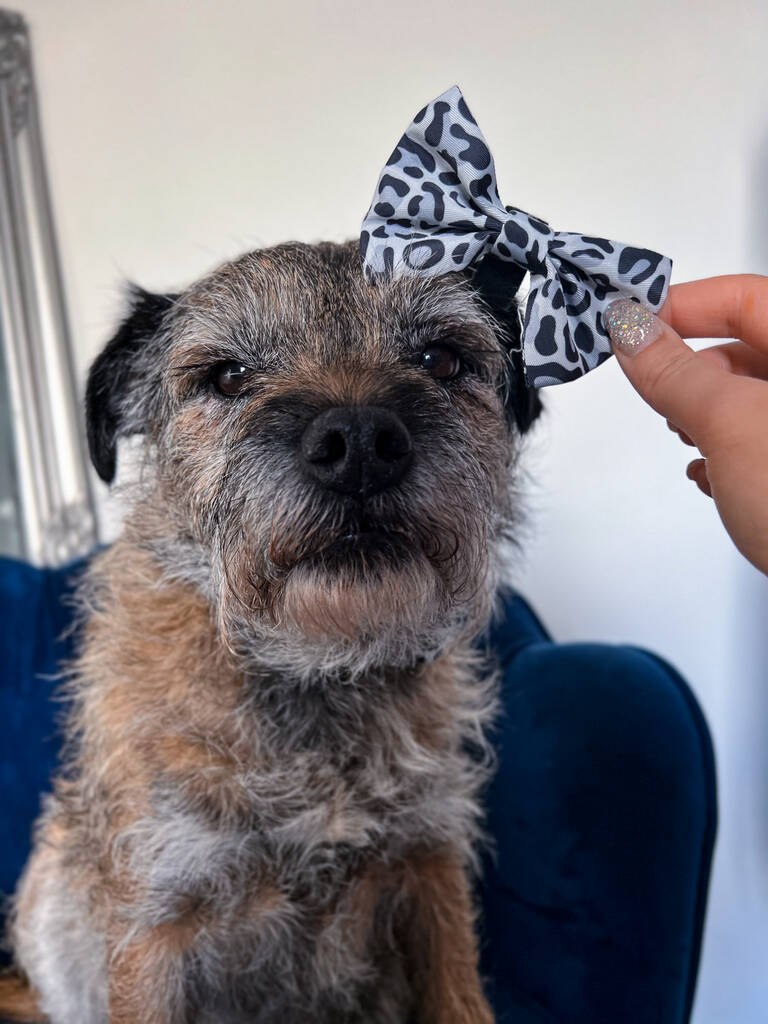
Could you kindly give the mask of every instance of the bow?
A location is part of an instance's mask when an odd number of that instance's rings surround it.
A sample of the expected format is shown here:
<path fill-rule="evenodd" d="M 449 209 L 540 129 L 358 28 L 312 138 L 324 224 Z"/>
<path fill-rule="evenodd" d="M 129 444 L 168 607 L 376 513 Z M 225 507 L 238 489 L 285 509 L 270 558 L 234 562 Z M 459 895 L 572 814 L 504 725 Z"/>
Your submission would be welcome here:
<path fill-rule="evenodd" d="M 379 179 L 374 199 L 362 225 L 360 245 L 367 276 L 432 275 L 461 271 L 490 255 L 530 272 L 530 285 L 522 324 L 522 353 L 528 387 L 542 387 L 575 379 L 604 361 L 612 352 L 603 317 L 606 306 L 618 296 L 633 298 L 656 311 L 664 304 L 672 262 L 656 252 L 593 236 L 553 231 L 545 221 L 500 202 L 493 158 L 459 88 L 454 86 L 420 111 L 398 143 Z M 510 266 L 510 287 L 515 292 L 522 275 Z"/>

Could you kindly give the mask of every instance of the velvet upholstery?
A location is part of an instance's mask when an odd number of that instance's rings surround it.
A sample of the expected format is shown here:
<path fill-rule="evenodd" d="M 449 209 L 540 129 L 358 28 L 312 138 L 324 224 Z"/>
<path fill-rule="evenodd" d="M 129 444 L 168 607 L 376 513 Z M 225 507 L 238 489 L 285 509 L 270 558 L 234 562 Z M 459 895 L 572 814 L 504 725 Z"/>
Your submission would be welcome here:
<path fill-rule="evenodd" d="M 484 859 L 481 887 L 484 974 L 501 1024 L 681 1024 L 689 1020 L 695 987 L 716 823 L 715 773 L 712 746 L 705 720 L 688 686 L 668 664 L 650 653 L 632 647 L 597 644 L 554 644 L 522 598 L 512 595 L 490 637 L 491 646 L 502 665 L 503 714 L 495 739 L 499 767 L 487 794 L 488 826 L 496 851 Z"/>
<path fill-rule="evenodd" d="M 488 827 L 496 850 L 485 854 L 479 896 L 483 972 L 500 1024 L 683 1024 L 689 1017 L 697 970 L 716 817 L 713 755 L 707 727 L 689 688 L 675 671 L 654 655 L 631 647 L 554 643 L 523 598 L 511 593 L 485 643 L 502 667 L 503 714 L 494 735 L 499 767 L 487 793 Z M 82 563 L 59 570 L 41 570 L 0 558 L 0 717 L 3 723 L 0 768 L 0 892 L 11 893 L 29 849 L 31 827 L 56 760 L 60 740 L 56 724 L 60 707 L 51 699 L 56 665 L 71 653 L 71 592 Z"/>

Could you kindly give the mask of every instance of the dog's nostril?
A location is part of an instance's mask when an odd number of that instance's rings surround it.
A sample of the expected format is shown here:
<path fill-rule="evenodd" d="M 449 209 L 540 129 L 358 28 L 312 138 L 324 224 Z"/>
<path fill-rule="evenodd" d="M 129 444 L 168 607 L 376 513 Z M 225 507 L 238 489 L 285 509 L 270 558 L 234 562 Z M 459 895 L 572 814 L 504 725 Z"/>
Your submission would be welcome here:
<path fill-rule="evenodd" d="M 318 467 L 330 467 L 346 458 L 348 451 L 348 442 L 343 429 L 315 421 L 306 431 L 301 444 L 302 456 L 306 462 Z"/>
<path fill-rule="evenodd" d="M 347 452 L 347 445 L 343 435 L 340 431 L 331 431 L 325 437 L 320 450 L 312 461 L 321 464 L 329 465 L 341 460 L 344 458 Z"/>
<path fill-rule="evenodd" d="M 378 458 L 386 462 L 395 462 L 409 454 L 411 449 L 410 437 L 404 430 L 396 431 L 389 429 L 379 430 L 375 440 L 375 452 Z"/>

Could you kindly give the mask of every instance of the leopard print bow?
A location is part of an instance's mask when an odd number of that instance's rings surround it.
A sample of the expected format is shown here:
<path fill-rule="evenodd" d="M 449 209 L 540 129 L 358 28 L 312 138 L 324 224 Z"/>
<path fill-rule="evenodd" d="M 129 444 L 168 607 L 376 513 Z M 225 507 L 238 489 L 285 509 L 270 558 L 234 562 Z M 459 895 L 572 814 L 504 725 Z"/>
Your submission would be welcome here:
<path fill-rule="evenodd" d="M 503 206 L 498 194 L 493 157 L 458 87 L 454 86 L 420 111 L 395 148 L 380 177 L 373 201 L 363 222 L 360 245 L 367 276 L 404 274 L 433 275 L 462 270 L 491 254 L 530 271 L 530 288 L 523 318 L 522 351 L 527 385 L 538 388 L 575 379 L 606 360 L 612 351 L 602 318 L 605 308 L 617 296 L 631 297 L 658 311 L 667 294 L 672 261 L 656 252 L 593 236 L 553 231 L 546 222 L 514 207 Z"/>

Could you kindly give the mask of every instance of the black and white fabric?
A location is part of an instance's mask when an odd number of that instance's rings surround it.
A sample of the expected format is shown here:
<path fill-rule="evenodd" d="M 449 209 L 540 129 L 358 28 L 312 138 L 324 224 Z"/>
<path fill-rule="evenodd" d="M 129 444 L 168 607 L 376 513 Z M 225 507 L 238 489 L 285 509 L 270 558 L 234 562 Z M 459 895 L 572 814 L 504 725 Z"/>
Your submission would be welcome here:
<path fill-rule="evenodd" d="M 602 316 L 606 306 L 617 297 L 633 298 L 657 312 L 666 298 L 672 261 L 654 251 L 588 235 L 553 231 L 545 221 L 499 201 L 493 157 L 458 87 L 454 86 L 420 111 L 398 143 L 379 178 L 375 196 L 363 222 L 360 245 L 368 278 L 406 274 L 436 275 L 463 270 L 491 253 L 530 272 L 530 287 L 523 318 L 523 356 L 527 385 L 538 388 L 575 379 L 601 363 L 612 353 Z"/>

